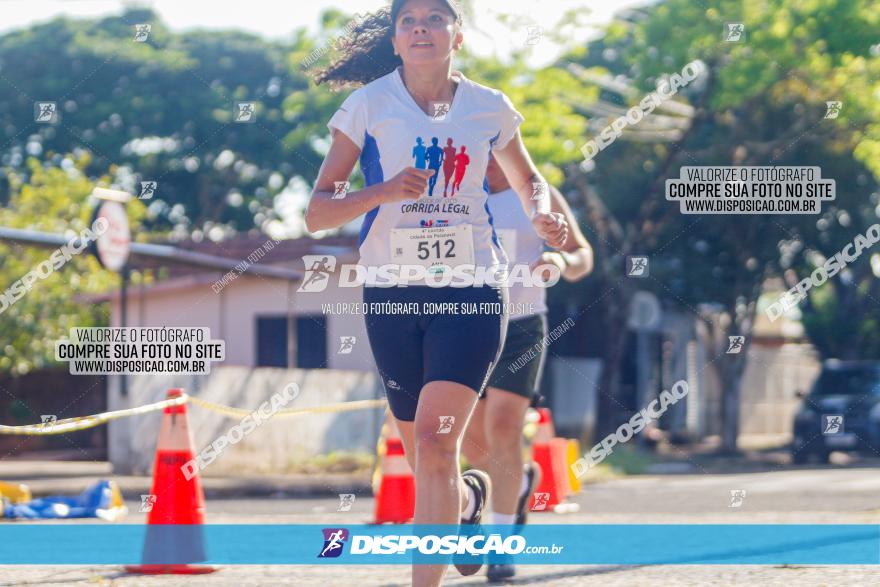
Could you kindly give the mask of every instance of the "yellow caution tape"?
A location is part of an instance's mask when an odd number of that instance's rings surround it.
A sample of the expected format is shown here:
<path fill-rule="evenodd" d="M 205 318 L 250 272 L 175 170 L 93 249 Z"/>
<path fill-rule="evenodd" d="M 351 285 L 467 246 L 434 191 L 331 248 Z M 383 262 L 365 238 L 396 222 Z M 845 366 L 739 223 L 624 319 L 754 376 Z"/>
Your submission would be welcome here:
<path fill-rule="evenodd" d="M 91 428 L 104 423 L 108 421 L 124 417 L 142 414 L 163 409 L 169 406 L 179 405 L 188 402 L 188 396 L 184 394 L 178 397 L 138 407 L 102 413 L 94 415 L 70 418 L 37 424 L 17 426 L 0 425 L 0 434 L 11 435 L 48 435 L 61 434 Z"/>
<path fill-rule="evenodd" d="M 142 406 L 86 416 L 69 418 L 45 423 L 16 426 L 0 425 L 0 435 L 45 435 L 62 434 L 91 428 L 115 419 L 147 413 L 190 402 L 201 407 L 221 414 L 228 417 L 240 419 L 252 413 L 253 410 L 234 408 L 184 394 L 178 397 Z M 321 413 L 338 413 L 386 406 L 386 400 L 361 400 L 343 403 L 303 408 L 283 409 L 276 412 L 273 417 Z"/>
<path fill-rule="evenodd" d="M 273 414 L 272 418 L 307 414 L 348 412 L 356 410 L 383 407 L 387 404 L 385 399 L 379 400 L 360 400 L 330 405 L 298 408 L 281 409 Z M 190 401 L 194 404 L 228 417 L 240 419 L 252 413 L 254 410 L 241 409 L 214 403 L 203 399 L 190 396 Z"/>

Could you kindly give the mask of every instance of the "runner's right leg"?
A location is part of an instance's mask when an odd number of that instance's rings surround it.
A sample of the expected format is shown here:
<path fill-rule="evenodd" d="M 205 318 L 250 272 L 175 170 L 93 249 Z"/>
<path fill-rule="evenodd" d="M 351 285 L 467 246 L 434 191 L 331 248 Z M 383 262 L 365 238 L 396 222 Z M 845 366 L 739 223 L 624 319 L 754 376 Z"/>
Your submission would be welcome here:
<path fill-rule="evenodd" d="M 394 418 L 395 423 L 399 431 L 404 448 L 406 458 L 414 475 L 416 470 L 415 451 L 416 449 L 414 437 L 414 422 L 401 420 Z"/>
<path fill-rule="evenodd" d="M 449 381 L 433 381 L 426 384 L 421 392 L 414 427 L 416 463 L 416 495 L 415 524 L 428 524 L 457 525 L 469 504 L 469 492 L 463 484 L 458 464 L 459 450 L 464 431 L 477 400 L 477 393 L 469 387 Z M 444 565 L 414 565 L 413 570 L 413 585 L 439 585 L 448 566 Z M 443 421 L 451 422 L 451 428 L 440 428 Z"/>

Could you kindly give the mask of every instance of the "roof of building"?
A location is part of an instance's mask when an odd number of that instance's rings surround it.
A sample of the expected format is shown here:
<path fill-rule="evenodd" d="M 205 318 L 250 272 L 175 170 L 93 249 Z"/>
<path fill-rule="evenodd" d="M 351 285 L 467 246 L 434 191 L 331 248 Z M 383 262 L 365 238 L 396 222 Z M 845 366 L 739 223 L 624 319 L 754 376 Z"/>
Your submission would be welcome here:
<path fill-rule="evenodd" d="M 304 270 L 303 257 L 307 255 L 335 255 L 340 262 L 355 262 L 358 257 L 358 238 L 349 236 L 337 236 L 318 239 L 308 237 L 275 241 L 265 235 L 242 235 L 220 242 L 206 240 L 196 241 L 190 239 L 174 243 L 166 243 L 179 250 L 224 258 L 237 263 L 245 262 L 242 268 L 258 266 L 283 267 L 293 271 L 296 276 Z M 139 286 L 128 295 L 138 295 L 167 293 L 213 283 L 222 277 L 224 273 L 215 268 L 194 266 L 190 264 L 168 262 L 173 256 L 164 258 L 143 256 L 136 256 L 130 262 L 130 268 L 134 270 L 153 269 L 156 281 L 147 286 Z M 76 299 L 95 303 L 119 299 L 119 289 L 98 294 L 77 296 Z M 234 268 L 230 272 L 242 273 Z"/>
<path fill-rule="evenodd" d="M 175 248 L 227 258 L 236 262 L 248 260 L 250 256 L 254 259 L 253 264 L 280 266 L 296 270 L 303 270 L 303 255 L 334 255 L 341 261 L 357 260 L 358 238 L 351 236 L 336 236 L 317 239 L 308 237 L 275 241 L 263 234 L 257 235 L 240 234 L 234 238 L 219 242 L 206 240 L 194 241 L 190 239 L 174 243 Z M 138 264 L 137 268 L 168 266 L 168 278 L 193 274 L 193 267 L 169 265 L 165 262 L 156 263 L 149 262 Z M 209 271 L 216 274 L 216 269 Z"/>

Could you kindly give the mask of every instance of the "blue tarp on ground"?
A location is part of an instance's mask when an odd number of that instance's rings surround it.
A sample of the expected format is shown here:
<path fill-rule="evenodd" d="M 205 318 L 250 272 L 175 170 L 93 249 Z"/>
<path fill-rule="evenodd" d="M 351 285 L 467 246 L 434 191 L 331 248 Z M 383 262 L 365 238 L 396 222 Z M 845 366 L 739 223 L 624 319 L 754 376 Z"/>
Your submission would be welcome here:
<path fill-rule="evenodd" d="M 102 479 L 76 496 L 51 496 L 43 498 L 33 499 L 29 502 L 17 504 L 7 503 L 3 509 L 3 517 L 14 519 L 47 519 L 70 518 L 87 518 L 96 517 L 111 520 L 126 514 L 126 509 L 121 499 L 118 489 L 113 482 Z"/>

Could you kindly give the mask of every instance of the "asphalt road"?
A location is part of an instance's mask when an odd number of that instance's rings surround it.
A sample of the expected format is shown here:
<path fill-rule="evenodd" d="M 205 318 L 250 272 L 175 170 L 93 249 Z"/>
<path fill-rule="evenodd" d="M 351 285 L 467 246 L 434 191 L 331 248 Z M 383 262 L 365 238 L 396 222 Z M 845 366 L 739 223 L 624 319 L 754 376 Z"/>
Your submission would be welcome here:
<path fill-rule="evenodd" d="M 613 524 L 844 523 L 871 524 L 880 522 L 880 476 L 872 465 L 856 468 L 803 468 L 754 473 L 638 476 L 589 485 L 577 498 L 581 511 L 567 514 L 541 513 L 532 515 L 532 523 Z M 586 566 L 521 565 L 514 584 L 559 586 L 714 585 L 880 585 L 880 566 Z M 152 577 L 126 576 L 119 567 L 0 567 L 0 585 L 158 585 L 265 586 L 286 585 L 309 586 L 385 586 L 409 584 L 409 567 L 384 565 L 353 567 L 291 566 L 229 566 L 212 575 L 193 577 Z M 208 500 L 208 523 L 274 524 L 279 523 L 352 524 L 369 522 L 374 502 L 368 497 L 357 497 L 351 512 L 337 512 L 337 499 L 292 499 L 280 497 L 272 499 Z M 464 579 L 450 568 L 445 585 L 486 585 L 483 575 Z M 139 503 L 131 502 L 127 522 L 143 522 L 145 515 L 137 513 Z M 746 492 L 739 507 L 730 507 L 732 490 Z"/>

